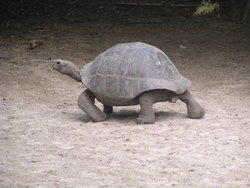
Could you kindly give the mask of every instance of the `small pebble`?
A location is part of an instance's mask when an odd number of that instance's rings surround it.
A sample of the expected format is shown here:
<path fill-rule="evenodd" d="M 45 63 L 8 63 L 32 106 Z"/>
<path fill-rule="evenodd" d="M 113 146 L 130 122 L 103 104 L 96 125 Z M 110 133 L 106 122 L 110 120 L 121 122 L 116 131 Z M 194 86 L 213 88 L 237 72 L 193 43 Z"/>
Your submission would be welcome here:
<path fill-rule="evenodd" d="M 187 47 L 183 45 L 180 45 L 179 48 L 182 49 L 186 49 Z"/>

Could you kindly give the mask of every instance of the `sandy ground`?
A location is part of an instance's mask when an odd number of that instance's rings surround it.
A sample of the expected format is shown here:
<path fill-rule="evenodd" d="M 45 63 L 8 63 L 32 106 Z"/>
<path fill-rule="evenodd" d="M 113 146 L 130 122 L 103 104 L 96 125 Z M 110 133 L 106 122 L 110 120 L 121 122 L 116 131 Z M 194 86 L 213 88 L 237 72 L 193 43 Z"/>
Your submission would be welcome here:
<path fill-rule="evenodd" d="M 182 16 L 169 18 L 165 15 L 158 15 L 157 11 L 145 16 L 119 14 L 119 19 L 87 20 L 79 21 L 77 15 L 56 21 L 37 20 L 13 21 L 8 29 L 1 34 L 0 44 L 0 187 L 143 187 L 250 187 L 250 31 L 248 27 L 220 19 L 209 19 L 187 18 Z M 33 62 L 28 60 L 63 58 L 74 62 L 80 67 L 93 59 L 101 52 L 117 43 L 131 41 L 142 41 L 157 46 L 167 53 L 181 73 L 192 81 L 191 91 L 206 111 L 205 118 L 198 120 L 188 119 L 185 104 L 179 101 L 175 104 L 167 103 L 159 103 L 154 106 L 157 118 L 156 124 L 136 125 L 135 120 L 139 111 L 139 106 L 125 107 L 116 107 L 112 116 L 106 122 L 94 123 L 79 108 L 76 101 L 80 93 L 84 90 L 83 86 L 70 78 L 52 70 L 50 62 Z M 32 50 L 28 49 L 29 40 L 43 40 L 43 45 Z"/>

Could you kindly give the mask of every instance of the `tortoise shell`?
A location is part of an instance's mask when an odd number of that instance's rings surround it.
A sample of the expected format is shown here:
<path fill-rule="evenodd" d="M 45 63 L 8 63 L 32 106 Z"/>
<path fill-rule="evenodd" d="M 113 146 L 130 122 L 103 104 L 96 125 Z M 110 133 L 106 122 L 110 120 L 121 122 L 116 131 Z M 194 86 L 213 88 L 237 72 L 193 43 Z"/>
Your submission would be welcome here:
<path fill-rule="evenodd" d="M 130 43 L 122 43 L 114 46 L 97 56 L 93 61 L 82 68 L 80 73 L 83 84 L 96 95 L 116 99 L 132 99 L 144 92 L 149 90 L 162 89 L 169 90 L 177 94 L 180 94 L 186 91 L 191 85 L 191 81 L 183 77 L 165 53 L 159 49 L 151 45 L 140 42 L 132 42 Z"/>

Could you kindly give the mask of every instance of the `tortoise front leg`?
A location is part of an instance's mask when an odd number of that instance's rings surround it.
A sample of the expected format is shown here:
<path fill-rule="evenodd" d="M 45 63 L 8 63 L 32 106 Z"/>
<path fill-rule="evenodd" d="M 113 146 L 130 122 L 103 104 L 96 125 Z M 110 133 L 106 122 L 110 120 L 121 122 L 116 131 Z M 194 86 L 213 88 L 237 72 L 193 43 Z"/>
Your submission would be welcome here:
<path fill-rule="evenodd" d="M 150 92 L 145 92 L 139 96 L 139 103 L 141 108 L 140 113 L 140 114 L 137 119 L 137 124 L 153 124 L 155 120 L 155 115 L 153 110 L 153 106 L 154 102 L 151 95 L 150 96 Z"/>
<path fill-rule="evenodd" d="M 202 118 L 204 116 L 205 112 L 203 108 L 201 106 L 195 99 L 188 90 L 187 91 L 179 95 L 179 99 L 185 103 L 186 103 L 188 114 L 189 118 L 196 119 Z"/>
<path fill-rule="evenodd" d="M 104 109 L 103 110 L 104 113 L 108 114 L 112 114 L 113 112 L 113 107 L 111 106 L 103 105 Z"/>
<path fill-rule="evenodd" d="M 93 93 L 89 90 L 87 89 L 79 96 L 78 100 L 78 104 L 81 109 L 87 114 L 89 115 L 94 122 L 98 122 L 103 121 L 106 119 L 106 114 L 99 109 L 94 103 L 95 97 Z"/>

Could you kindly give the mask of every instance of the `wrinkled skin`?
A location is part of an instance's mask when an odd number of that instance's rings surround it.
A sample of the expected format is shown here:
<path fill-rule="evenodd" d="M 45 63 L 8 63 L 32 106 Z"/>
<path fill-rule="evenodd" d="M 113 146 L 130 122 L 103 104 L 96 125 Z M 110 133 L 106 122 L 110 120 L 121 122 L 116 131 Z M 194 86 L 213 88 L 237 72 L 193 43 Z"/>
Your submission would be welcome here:
<path fill-rule="evenodd" d="M 160 89 L 152 90 L 143 92 L 138 96 L 128 101 L 121 103 L 115 99 L 104 99 L 100 96 L 95 96 L 95 93 L 92 93 L 88 88 L 78 97 L 78 105 L 85 113 L 89 115 L 94 122 L 98 122 L 106 120 L 107 114 L 113 113 L 113 106 L 121 106 L 137 105 L 139 104 L 141 108 L 140 113 L 137 119 L 137 124 L 149 124 L 154 123 L 155 119 L 155 115 L 153 109 L 153 105 L 154 103 L 167 101 L 171 102 L 175 102 L 179 99 L 186 104 L 188 113 L 188 117 L 194 119 L 198 119 L 203 117 L 205 113 L 204 109 L 201 106 L 194 98 L 187 89 L 184 93 L 178 94 L 178 95 L 168 90 Z M 53 68 L 60 72 L 69 76 L 80 82 L 81 82 L 80 70 L 71 62 L 63 60 L 58 59 L 54 61 Z M 95 99 L 101 102 L 104 106 L 104 110 L 102 112 L 95 104 Z"/>

